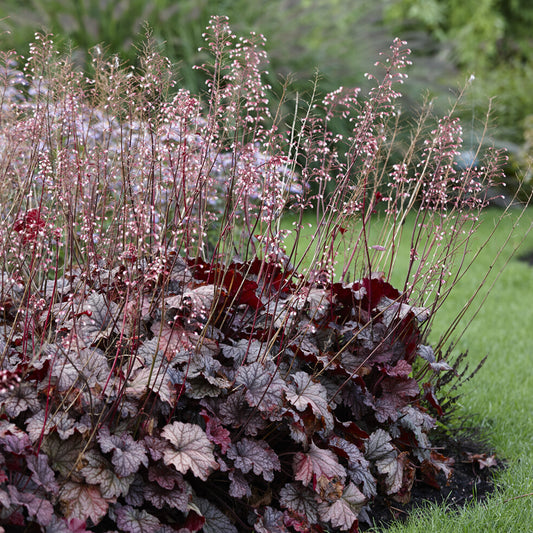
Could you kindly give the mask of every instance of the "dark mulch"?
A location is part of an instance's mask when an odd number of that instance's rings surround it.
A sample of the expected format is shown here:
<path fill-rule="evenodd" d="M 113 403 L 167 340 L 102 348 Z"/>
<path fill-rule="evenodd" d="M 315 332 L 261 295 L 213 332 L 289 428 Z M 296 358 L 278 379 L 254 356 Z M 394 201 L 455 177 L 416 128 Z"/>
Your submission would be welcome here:
<path fill-rule="evenodd" d="M 485 460 L 491 461 L 494 456 L 489 452 L 486 443 L 464 436 L 457 440 L 447 437 L 441 438 L 437 445 L 439 452 L 454 459 L 453 472 L 451 479 L 447 482 L 443 474 L 438 480 L 442 488 L 438 489 L 419 481 L 415 481 L 410 502 L 406 504 L 386 500 L 385 498 L 377 498 L 372 505 L 371 519 L 378 525 L 385 527 L 396 520 L 405 521 L 413 510 L 423 506 L 430 502 L 438 504 L 445 502 L 450 510 L 460 508 L 472 500 L 481 501 L 494 490 L 493 478 L 495 470 L 504 467 L 504 463 L 498 459 L 496 466 L 483 466 Z M 370 533 L 373 527 L 361 523 L 360 530 Z"/>

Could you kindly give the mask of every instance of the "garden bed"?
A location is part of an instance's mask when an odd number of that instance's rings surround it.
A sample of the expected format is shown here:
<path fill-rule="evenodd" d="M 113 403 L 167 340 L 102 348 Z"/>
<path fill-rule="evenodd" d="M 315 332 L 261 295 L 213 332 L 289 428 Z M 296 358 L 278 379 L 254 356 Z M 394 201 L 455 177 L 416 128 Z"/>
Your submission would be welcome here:
<path fill-rule="evenodd" d="M 361 526 L 361 531 L 372 531 L 375 525 L 384 528 L 394 522 L 405 522 L 414 511 L 432 505 L 444 505 L 450 514 L 474 501 L 481 502 L 495 490 L 494 477 L 496 472 L 504 467 L 502 460 L 496 460 L 495 456 L 488 450 L 486 443 L 467 436 L 455 440 L 448 435 L 434 440 L 435 447 L 454 462 L 452 475 L 448 480 L 442 472 L 438 478 L 438 486 L 432 486 L 420 481 L 415 481 L 411 494 L 411 500 L 407 503 L 396 502 L 379 497 L 374 501 L 370 518 L 374 525 L 370 525 L 366 523 Z"/>

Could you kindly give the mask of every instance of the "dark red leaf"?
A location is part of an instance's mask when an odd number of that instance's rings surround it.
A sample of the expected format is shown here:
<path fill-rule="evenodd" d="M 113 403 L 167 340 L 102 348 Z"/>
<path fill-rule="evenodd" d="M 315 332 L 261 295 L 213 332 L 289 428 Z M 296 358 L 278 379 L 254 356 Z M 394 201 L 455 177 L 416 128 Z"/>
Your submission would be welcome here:
<path fill-rule="evenodd" d="M 22 243 L 25 244 L 29 242 L 34 242 L 37 238 L 39 234 L 46 226 L 46 221 L 41 215 L 41 210 L 36 208 L 29 210 L 20 216 L 15 222 L 13 228 L 21 237 Z"/>
<path fill-rule="evenodd" d="M 202 516 L 198 514 L 193 510 L 188 513 L 186 521 L 184 525 L 184 528 L 188 529 L 192 532 L 196 532 L 200 531 L 203 527 L 205 523 L 206 519 Z"/>
<path fill-rule="evenodd" d="M 400 297 L 400 293 L 381 276 L 374 276 L 370 278 L 364 278 L 362 281 L 362 286 L 366 289 L 366 293 L 363 306 L 366 304 L 370 310 L 376 308 L 382 298 L 385 297 L 395 300 Z"/>
<path fill-rule="evenodd" d="M 424 398 L 437 412 L 439 416 L 443 416 L 444 412 L 437 398 L 436 399 L 434 388 L 432 384 L 428 382 L 423 384 L 424 394 Z"/>
<path fill-rule="evenodd" d="M 221 451 L 225 454 L 227 450 L 231 443 L 230 432 L 225 428 L 221 424 L 218 420 L 212 417 L 203 409 L 200 413 L 206 423 L 206 432 L 207 436 L 211 442 L 217 444 L 221 447 Z"/>

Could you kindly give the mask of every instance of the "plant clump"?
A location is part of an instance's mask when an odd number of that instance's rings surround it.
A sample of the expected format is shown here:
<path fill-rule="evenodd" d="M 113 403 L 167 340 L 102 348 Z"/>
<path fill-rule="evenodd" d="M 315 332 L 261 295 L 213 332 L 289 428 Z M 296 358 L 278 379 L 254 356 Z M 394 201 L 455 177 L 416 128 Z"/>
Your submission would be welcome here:
<path fill-rule="evenodd" d="M 148 43 L 138 71 L 94 52 L 94 79 L 86 79 L 55 51 L 49 36 L 39 36 L 20 72 L 13 54 L 4 53 L 0 99 L 1 247 L 0 318 L 0 524 L 11 530 L 33 527 L 48 532 L 118 531 L 131 532 L 290 532 L 357 531 L 361 520 L 371 521 L 373 499 L 379 494 L 393 501 L 408 502 L 415 478 L 436 485 L 439 474 L 452 475 L 452 461 L 432 447 L 430 434 L 443 410 L 438 392 L 458 371 L 441 344 L 431 347 L 427 337 L 432 317 L 464 270 L 470 240 L 486 202 L 486 184 L 500 177 L 499 153 L 488 153 L 485 166 L 459 170 L 453 161 L 461 142 L 459 123 L 447 116 L 422 140 L 423 125 L 413 135 L 413 143 L 394 164 L 394 122 L 398 112 L 396 85 L 403 80 L 408 53 L 403 42 L 395 40 L 383 63 L 385 75 L 367 97 L 342 88 L 320 103 L 296 101 L 294 114 L 288 118 L 281 108 L 272 113 L 262 75 L 266 62 L 261 35 L 237 39 L 224 18 L 213 18 L 205 37 L 214 64 L 201 66 L 211 75 L 203 98 L 174 87 L 170 65 Z M 391 284 L 401 229 L 410 210 L 415 213 L 408 273 L 400 291 Z M 347 121 L 353 133 L 347 140 L 329 134 L 328 124 L 333 118 Z M 316 216 L 311 245 L 301 237 L 310 212 Z M 384 216 L 383 233 L 374 232 L 374 219 Z"/>

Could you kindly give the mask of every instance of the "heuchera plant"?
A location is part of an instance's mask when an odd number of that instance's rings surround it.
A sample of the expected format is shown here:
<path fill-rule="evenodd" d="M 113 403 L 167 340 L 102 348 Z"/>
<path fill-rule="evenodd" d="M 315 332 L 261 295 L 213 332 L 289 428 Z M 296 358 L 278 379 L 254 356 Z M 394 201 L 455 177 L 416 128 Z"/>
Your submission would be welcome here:
<path fill-rule="evenodd" d="M 393 501 L 408 502 L 415 478 L 433 484 L 452 475 L 452 461 L 432 448 L 430 433 L 443 410 L 435 386 L 454 375 L 453 361 L 445 359 L 442 345 L 431 347 L 426 339 L 431 319 L 467 265 L 467 250 L 481 210 L 487 203 L 486 186 L 500 176 L 499 154 L 489 151 L 483 167 L 460 170 L 453 161 L 461 143 L 459 123 L 447 116 L 423 139 L 422 121 L 407 148 L 393 161 L 398 92 L 409 50 L 397 39 L 383 60 L 384 76 L 365 98 L 356 90 L 341 89 L 320 102 L 297 103 L 287 127 L 284 106 L 272 112 L 261 74 L 266 64 L 262 37 L 235 38 L 224 18 L 213 18 L 205 38 L 214 64 L 202 66 L 209 80 L 202 99 L 175 87 L 169 63 L 148 44 L 138 70 L 94 52 L 94 77 L 88 80 L 55 50 L 48 36 L 39 36 L 21 72 L 14 54 L 4 52 L 0 101 L 1 282 L 0 287 L 0 522 L 6 531 L 39 530 L 49 533 L 96 531 L 190 533 L 358 531 L 359 521 L 372 519 L 372 500 L 379 494 Z M 415 219 L 406 283 L 398 291 L 390 282 L 405 217 L 413 210 Z M 349 139 L 334 135 L 328 127 L 333 118 L 346 121 L 352 132 Z M 311 244 L 303 240 L 304 225 L 314 227 Z"/>

